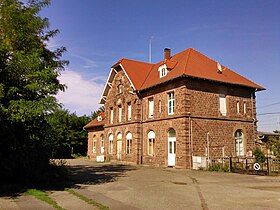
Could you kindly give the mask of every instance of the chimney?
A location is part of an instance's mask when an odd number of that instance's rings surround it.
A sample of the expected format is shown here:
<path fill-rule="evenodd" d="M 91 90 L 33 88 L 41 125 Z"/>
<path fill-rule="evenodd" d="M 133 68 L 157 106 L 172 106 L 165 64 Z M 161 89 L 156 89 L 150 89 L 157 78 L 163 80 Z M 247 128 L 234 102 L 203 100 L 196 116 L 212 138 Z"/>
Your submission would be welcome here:
<path fill-rule="evenodd" d="M 165 60 L 169 60 L 171 57 L 171 50 L 169 48 L 165 48 L 164 51 L 164 58 Z"/>

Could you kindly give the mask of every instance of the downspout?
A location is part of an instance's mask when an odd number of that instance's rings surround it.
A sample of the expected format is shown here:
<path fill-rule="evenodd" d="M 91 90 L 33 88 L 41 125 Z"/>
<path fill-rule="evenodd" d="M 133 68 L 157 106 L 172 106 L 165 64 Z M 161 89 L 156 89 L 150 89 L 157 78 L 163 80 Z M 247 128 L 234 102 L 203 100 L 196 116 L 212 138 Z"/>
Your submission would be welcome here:
<path fill-rule="evenodd" d="M 140 101 L 140 155 L 139 160 L 140 158 L 140 164 L 143 164 L 143 98 L 139 91 L 137 93 L 139 97 Z"/>
<path fill-rule="evenodd" d="M 254 106 L 253 101 L 254 99 L 253 94 L 254 94 L 252 91 L 251 96 L 251 101 L 252 111 L 253 125 L 253 143 L 254 149 L 253 147 L 254 151 L 256 148 L 256 144 L 255 139 L 256 141 L 255 136 L 255 125 L 256 119 L 254 113 Z"/>
<path fill-rule="evenodd" d="M 190 117 L 191 113 L 189 112 L 186 113 L 189 115 L 188 119 L 189 123 L 188 121 L 189 127 L 189 155 L 190 161 L 189 159 L 190 163 L 190 170 L 192 167 L 192 162 L 191 147 L 191 121 Z"/>

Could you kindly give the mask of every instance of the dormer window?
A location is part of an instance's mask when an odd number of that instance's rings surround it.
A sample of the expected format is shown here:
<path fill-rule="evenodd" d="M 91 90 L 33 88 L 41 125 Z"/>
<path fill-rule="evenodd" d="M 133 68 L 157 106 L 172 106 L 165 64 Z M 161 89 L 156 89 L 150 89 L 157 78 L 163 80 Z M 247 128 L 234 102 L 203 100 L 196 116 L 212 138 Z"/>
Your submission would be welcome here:
<path fill-rule="evenodd" d="M 162 65 L 158 68 L 159 73 L 159 77 L 161 78 L 166 76 L 168 72 L 166 64 Z"/>
<path fill-rule="evenodd" d="M 99 122 L 102 121 L 102 116 L 99 115 L 97 118 L 98 123 Z"/>

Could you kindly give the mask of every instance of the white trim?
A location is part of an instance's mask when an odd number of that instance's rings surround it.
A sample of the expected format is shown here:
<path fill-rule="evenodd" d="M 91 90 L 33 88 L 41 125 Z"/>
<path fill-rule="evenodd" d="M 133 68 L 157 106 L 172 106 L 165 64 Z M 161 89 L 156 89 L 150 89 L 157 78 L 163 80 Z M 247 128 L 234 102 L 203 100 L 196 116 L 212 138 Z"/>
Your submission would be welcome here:
<path fill-rule="evenodd" d="M 102 96 L 99 101 L 99 104 L 103 104 L 107 101 L 105 100 L 107 99 L 103 98 L 107 96 L 109 90 L 108 89 L 108 88 L 112 88 L 112 82 L 114 78 L 118 71 L 114 68 L 111 68 L 111 70 L 107 79 L 106 84 L 103 90 L 102 95 Z M 125 74 L 129 81 L 131 85 L 131 86 L 135 92 L 136 89 L 134 85 L 128 75 L 121 63 L 117 64 L 119 65 Z"/>

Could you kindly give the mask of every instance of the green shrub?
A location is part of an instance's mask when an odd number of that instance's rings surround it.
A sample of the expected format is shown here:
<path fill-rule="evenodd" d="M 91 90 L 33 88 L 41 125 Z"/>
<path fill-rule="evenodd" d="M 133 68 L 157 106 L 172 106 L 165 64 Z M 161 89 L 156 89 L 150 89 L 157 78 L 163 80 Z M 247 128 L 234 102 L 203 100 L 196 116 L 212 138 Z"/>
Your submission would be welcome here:
<path fill-rule="evenodd" d="M 225 163 L 227 164 L 217 163 L 211 163 L 208 168 L 209 171 L 213 171 L 224 172 L 229 172 L 229 164 Z"/>
<path fill-rule="evenodd" d="M 260 163 L 264 163 L 266 159 L 266 158 L 264 154 L 261 149 L 257 147 L 253 153 L 254 157 L 255 155 L 256 161 L 256 162 Z"/>

